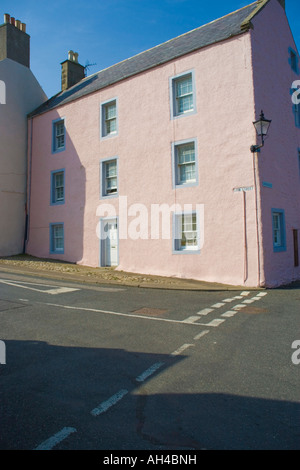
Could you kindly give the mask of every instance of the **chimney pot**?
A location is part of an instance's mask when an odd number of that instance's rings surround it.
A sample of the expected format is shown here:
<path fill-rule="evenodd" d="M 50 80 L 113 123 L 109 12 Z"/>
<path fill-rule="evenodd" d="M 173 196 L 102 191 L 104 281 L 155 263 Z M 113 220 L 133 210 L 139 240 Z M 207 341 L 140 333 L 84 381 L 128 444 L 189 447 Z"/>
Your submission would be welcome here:
<path fill-rule="evenodd" d="M 78 53 L 71 50 L 68 53 L 68 60 L 63 61 L 61 64 L 62 69 L 61 70 L 61 87 L 62 91 L 64 91 L 76 84 L 84 78 L 85 78 L 85 67 L 78 63 Z"/>
<path fill-rule="evenodd" d="M 2 28 L 1 26 L 0 43 L 0 61 L 8 58 L 29 68 L 30 66 L 30 37 L 25 31 L 25 25 L 20 20 L 10 16 L 9 14 L 5 14 L 4 17 L 5 22 Z"/>
<path fill-rule="evenodd" d="M 26 32 L 26 24 L 25 23 L 21 23 L 21 29 L 20 27 L 21 31 Z"/>

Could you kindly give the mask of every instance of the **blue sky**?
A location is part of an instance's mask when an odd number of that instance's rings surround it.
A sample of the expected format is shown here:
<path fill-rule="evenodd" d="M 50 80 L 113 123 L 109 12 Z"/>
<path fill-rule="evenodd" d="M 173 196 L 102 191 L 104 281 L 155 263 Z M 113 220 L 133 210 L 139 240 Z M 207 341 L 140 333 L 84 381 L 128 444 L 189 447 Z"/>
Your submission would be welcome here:
<path fill-rule="evenodd" d="M 3 22 L 3 14 L 7 13 L 26 24 L 28 33 L 31 37 L 31 69 L 49 98 L 60 91 L 61 62 L 67 59 L 68 50 L 79 52 L 79 62 L 84 65 L 88 63 L 97 65 L 89 67 L 89 75 L 202 25 L 252 3 L 252 0 L 216 0 L 212 1 L 188 0 L 85 0 L 51 0 L 46 2 L 38 0 L 1 0 L 0 23 Z M 286 12 L 298 49 L 300 49 L 300 23 L 299 0 L 286 0 Z"/>

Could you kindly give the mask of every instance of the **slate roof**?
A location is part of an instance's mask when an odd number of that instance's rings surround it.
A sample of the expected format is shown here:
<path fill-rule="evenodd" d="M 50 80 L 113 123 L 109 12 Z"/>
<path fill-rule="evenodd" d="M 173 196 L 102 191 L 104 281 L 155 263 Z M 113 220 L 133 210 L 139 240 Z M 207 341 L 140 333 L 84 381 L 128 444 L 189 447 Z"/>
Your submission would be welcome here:
<path fill-rule="evenodd" d="M 78 83 L 67 90 L 59 93 L 51 98 L 31 113 L 30 112 L 29 117 L 35 116 L 65 104 L 139 73 L 147 70 L 202 48 L 230 38 L 243 33 L 249 29 L 249 19 L 268 2 L 264 1 L 256 2 L 205 25 L 184 34 L 143 52 L 85 78 Z"/>

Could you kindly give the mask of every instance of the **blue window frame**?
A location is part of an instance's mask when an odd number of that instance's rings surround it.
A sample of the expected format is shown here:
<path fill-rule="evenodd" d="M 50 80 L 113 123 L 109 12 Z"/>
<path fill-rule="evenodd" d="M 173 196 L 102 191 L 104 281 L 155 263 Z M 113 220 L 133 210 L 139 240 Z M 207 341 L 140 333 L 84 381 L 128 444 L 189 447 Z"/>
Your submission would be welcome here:
<path fill-rule="evenodd" d="M 298 128 L 300 128 L 300 104 L 293 104 L 293 110 L 295 121 L 295 126 Z"/>
<path fill-rule="evenodd" d="M 275 252 L 279 252 L 286 251 L 286 237 L 285 218 L 285 214 L 284 210 L 280 209 L 272 209 L 272 221 L 273 243 L 273 251 Z"/>
<path fill-rule="evenodd" d="M 173 188 L 178 187 L 188 187 L 198 185 L 198 160 L 197 143 L 197 139 L 188 139 L 190 140 L 179 141 L 172 144 L 172 178 Z"/>
<path fill-rule="evenodd" d="M 171 119 L 176 118 L 195 113 L 196 111 L 196 93 L 195 86 L 194 71 L 189 71 L 170 78 L 170 95 L 171 115 Z"/>
<path fill-rule="evenodd" d="M 118 195 L 118 157 L 106 158 L 108 159 L 101 160 L 100 165 L 100 198 L 117 197 Z"/>
<path fill-rule="evenodd" d="M 297 75 L 299 72 L 299 68 L 298 55 L 296 51 L 290 47 L 289 50 L 289 63 L 291 67 L 291 68 Z"/>
<path fill-rule="evenodd" d="M 64 118 L 60 118 L 53 121 L 52 122 L 52 153 L 57 153 L 65 150 L 65 120 Z"/>
<path fill-rule="evenodd" d="M 50 226 L 50 254 L 64 254 L 64 224 L 62 223 L 51 223 Z"/>
<path fill-rule="evenodd" d="M 51 185 L 50 204 L 53 205 L 57 205 L 64 204 L 65 202 L 65 170 L 63 169 L 59 169 L 61 170 L 56 170 L 51 172 Z"/>
<path fill-rule="evenodd" d="M 108 101 L 101 103 L 100 108 L 100 134 L 101 138 L 107 138 L 116 136 L 118 133 L 118 108 L 117 97 Z"/>

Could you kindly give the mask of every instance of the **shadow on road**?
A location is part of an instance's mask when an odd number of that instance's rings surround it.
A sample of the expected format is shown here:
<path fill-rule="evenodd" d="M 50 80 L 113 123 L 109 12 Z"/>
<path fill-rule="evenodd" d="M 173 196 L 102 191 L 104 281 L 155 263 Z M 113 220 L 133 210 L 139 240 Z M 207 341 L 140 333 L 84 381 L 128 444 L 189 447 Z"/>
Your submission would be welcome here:
<path fill-rule="evenodd" d="M 299 423 L 300 419 L 300 404 L 296 403 L 219 393 L 178 393 L 175 388 L 169 393 L 156 393 L 155 390 L 165 390 L 171 387 L 169 382 L 159 381 L 159 388 L 154 380 L 174 366 L 173 376 L 175 380 L 177 362 L 184 360 L 184 356 L 171 357 L 163 354 L 149 354 L 118 349 L 92 348 L 51 345 L 42 341 L 27 341 L 5 340 L 7 356 L 7 365 L 0 365 L 0 418 L 1 424 L 0 449 L 32 449 L 66 426 L 73 426 L 78 431 L 59 445 L 57 449 L 151 450 L 164 449 L 215 449 L 300 449 Z M 124 389 L 129 392 L 120 402 L 98 417 L 91 416 L 91 410 L 117 392 Z M 142 383 L 136 380 L 140 373 L 160 361 L 164 363 L 153 375 Z"/>

